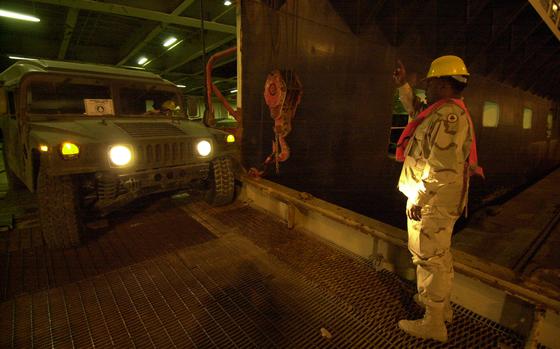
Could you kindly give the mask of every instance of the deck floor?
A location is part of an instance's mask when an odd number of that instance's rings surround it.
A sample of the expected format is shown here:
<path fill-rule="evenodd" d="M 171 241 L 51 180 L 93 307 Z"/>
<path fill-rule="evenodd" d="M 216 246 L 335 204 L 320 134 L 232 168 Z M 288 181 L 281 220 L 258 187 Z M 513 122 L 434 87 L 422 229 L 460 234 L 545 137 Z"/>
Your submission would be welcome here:
<path fill-rule="evenodd" d="M 274 218 L 241 203 L 217 209 L 189 197 L 162 198 L 146 206 L 111 216 L 108 228 L 90 231 L 82 247 L 60 250 L 48 250 L 44 245 L 37 221 L 30 212 L 16 220 L 16 229 L 0 233 L 0 347 L 184 347 L 207 348 L 251 347 L 420 348 L 520 348 L 524 339 L 493 322 L 453 304 L 456 316 L 449 328 L 450 341 L 446 345 L 409 337 L 398 329 L 397 323 L 401 318 L 421 317 L 421 310 L 410 301 L 415 287 L 391 273 L 377 270 L 366 261 L 349 255 L 298 230 L 291 230 Z"/>
<path fill-rule="evenodd" d="M 512 272 L 520 281 L 526 287 L 545 294 L 552 298 L 557 298 L 560 294 L 560 255 L 558 251 L 560 247 L 560 195 L 560 169 L 556 169 L 547 176 L 501 205 L 488 208 L 476 213 L 467 227 L 458 233 L 453 240 L 453 247 L 469 254 L 491 262 Z"/>

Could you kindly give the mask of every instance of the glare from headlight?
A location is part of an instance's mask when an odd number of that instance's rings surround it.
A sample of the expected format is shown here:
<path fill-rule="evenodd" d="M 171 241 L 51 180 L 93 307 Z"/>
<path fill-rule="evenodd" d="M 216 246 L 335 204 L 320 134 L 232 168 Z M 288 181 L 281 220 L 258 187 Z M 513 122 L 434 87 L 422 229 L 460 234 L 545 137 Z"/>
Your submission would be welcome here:
<path fill-rule="evenodd" d="M 110 159 L 113 164 L 118 166 L 122 166 L 126 165 L 131 161 L 132 155 L 132 154 L 129 148 L 125 146 L 121 145 L 112 146 L 109 152 Z"/>
<path fill-rule="evenodd" d="M 212 149 L 211 143 L 205 140 L 199 141 L 196 147 L 198 152 L 200 156 L 207 156 L 211 153 Z"/>

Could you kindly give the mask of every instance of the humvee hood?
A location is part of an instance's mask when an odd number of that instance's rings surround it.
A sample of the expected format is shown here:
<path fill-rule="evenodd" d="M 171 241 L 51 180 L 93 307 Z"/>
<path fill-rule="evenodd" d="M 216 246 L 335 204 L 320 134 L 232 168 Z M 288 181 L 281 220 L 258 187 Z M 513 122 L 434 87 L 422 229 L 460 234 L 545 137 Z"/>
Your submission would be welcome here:
<path fill-rule="evenodd" d="M 209 137 L 211 134 L 205 126 L 196 122 L 185 120 L 156 120 L 113 118 L 115 119 L 75 120 L 67 120 L 30 123 L 32 134 L 43 141 L 50 143 L 64 141 L 79 141 L 93 143 L 99 143 L 107 141 L 115 142 L 132 141 L 135 139 L 152 138 L 187 137 Z"/>

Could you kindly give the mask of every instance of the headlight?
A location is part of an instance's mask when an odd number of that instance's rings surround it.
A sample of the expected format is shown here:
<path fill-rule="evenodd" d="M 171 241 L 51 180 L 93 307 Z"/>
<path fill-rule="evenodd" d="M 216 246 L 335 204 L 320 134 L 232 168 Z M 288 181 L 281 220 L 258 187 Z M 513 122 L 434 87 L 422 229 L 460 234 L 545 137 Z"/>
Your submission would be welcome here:
<path fill-rule="evenodd" d="M 203 141 L 198 142 L 196 148 L 199 155 L 204 157 L 209 155 L 211 153 L 212 149 L 211 143 L 205 140 L 201 140 Z"/>
<path fill-rule="evenodd" d="M 66 142 L 62 144 L 61 149 L 61 153 L 65 159 L 69 159 L 77 157 L 79 154 L 79 148 L 76 144 L 68 142 Z"/>
<path fill-rule="evenodd" d="M 228 136 L 227 134 L 226 141 L 228 143 L 234 143 L 235 141 L 235 136 L 233 134 L 229 134 Z"/>
<path fill-rule="evenodd" d="M 127 165 L 131 161 L 132 155 L 131 151 L 128 146 L 119 145 L 115 145 L 110 148 L 109 155 L 111 161 L 114 165 L 121 166 Z"/>

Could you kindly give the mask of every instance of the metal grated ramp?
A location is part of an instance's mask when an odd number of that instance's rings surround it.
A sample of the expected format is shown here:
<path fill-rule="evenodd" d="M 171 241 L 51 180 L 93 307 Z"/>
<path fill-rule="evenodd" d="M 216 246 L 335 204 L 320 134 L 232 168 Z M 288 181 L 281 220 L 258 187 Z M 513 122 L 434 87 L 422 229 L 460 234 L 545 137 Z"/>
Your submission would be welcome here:
<path fill-rule="evenodd" d="M 406 318 L 422 318 L 422 310 L 412 302 L 412 296 L 415 292 L 415 285 L 402 280 L 392 273 L 385 271 L 375 271 L 367 261 L 351 256 L 334 246 L 318 241 L 302 232 L 287 229 L 286 224 L 266 214 L 247 206 L 239 206 L 235 208 L 211 208 L 203 203 L 195 203 L 188 206 L 188 211 L 198 220 L 223 231 L 232 230 L 247 237 L 270 254 L 278 258 L 292 269 L 299 271 L 298 276 L 308 284 L 325 292 L 325 296 L 345 305 L 347 310 L 367 323 L 379 337 L 387 338 L 392 345 L 386 347 L 407 348 L 510 348 L 523 347 L 523 338 L 512 331 L 490 320 L 480 316 L 454 303 L 454 322 L 448 326 L 449 342 L 445 344 L 417 339 L 406 335 L 397 328 L 397 321 Z"/>
<path fill-rule="evenodd" d="M 450 327 L 451 342 L 447 345 L 413 339 L 399 331 L 395 323 L 409 312 L 420 317 L 419 311 L 410 304 L 411 286 L 387 272 L 377 272 L 365 264 L 296 231 L 289 230 L 273 218 L 246 207 L 232 206 L 218 211 L 200 203 L 184 206 L 198 222 L 167 200 L 146 210 L 117 217 L 113 229 L 91 237 L 84 246 L 74 249 L 48 251 L 42 245 L 36 228 L 29 234 L 17 230 L 1 236 L 3 298 L 0 303 L 0 347 L 147 347 L 240 348 L 251 347 L 308 348 L 423 348 L 522 347 L 521 339 L 485 319 L 477 318 L 466 310 L 455 307 L 458 321 Z"/>

